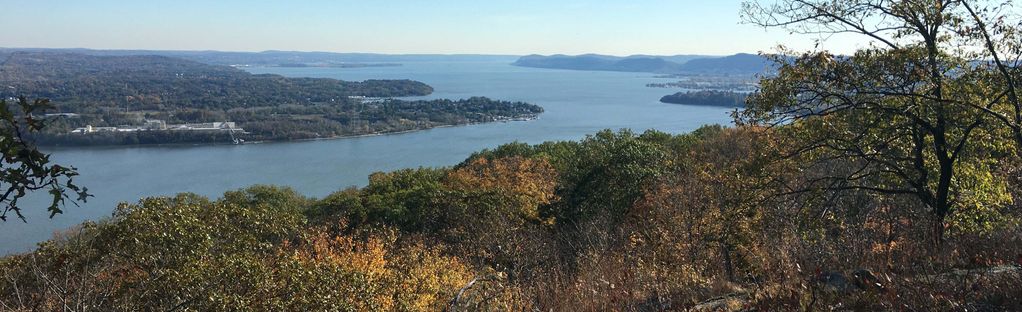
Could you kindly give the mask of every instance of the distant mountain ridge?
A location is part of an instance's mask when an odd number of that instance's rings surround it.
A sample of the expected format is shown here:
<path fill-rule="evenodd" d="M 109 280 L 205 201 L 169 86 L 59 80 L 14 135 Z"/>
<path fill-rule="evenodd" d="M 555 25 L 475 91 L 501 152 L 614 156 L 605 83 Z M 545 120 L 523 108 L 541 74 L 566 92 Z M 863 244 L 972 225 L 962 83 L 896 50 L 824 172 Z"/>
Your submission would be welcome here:
<path fill-rule="evenodd" d="M 647 55 L 636 55 L 623 57 L 594 54 L 586 54 L 574 56 L 564 55 L 530 55 L 521 57 L 512 64 L 516 66 L 557 69 L 607 71 L 638 72 L 644 72 L 668 74 L 687 73 L 738 74 L 754 74 L 770 71 L 773 65 L 765 56 L 741 53 L 728 56 L 718 57 L 695 55 L 657 56 Z"/>
<path fill-rule="evenodd" d="M 743 74 L 750 73 L 761 73 L 770 71 L 774 69 L 774 65 L 770 60 L 763 56 L 754 54 L 739 53 L 734 55 L 714 58 L 701 58 L 691 60 L 682 65 L 681 71 L 685 72 L 704 73 Z"/>
<path fill-rule="evenodd" d="M 466 61 L 509 62 L 516 66 L 558 69 L 656 73 L 665 74 L 695 73 L 700 74 L 755 74 L 771 70 L 774 66 L 763 56 L 743 53 L 727 56 L 685 55 L 671 55 L 667 56 L 649 55 L 616 56 L 595 54 L 569 55 L 558 54 L 546 56 L 533 54 L 525 56 L 473 54 L 388 54 L 366 53 L 309 52 L 269 50 L 257 52 L 203 51 L 169 50 L 99 50 L 79 48 L 0 48 L 0 60 L 6 59 L 10 54 L 17 52 L 70 53 L 97 56 L 117 56 L 152 55 L 179 58 L 214 65 L 289 66 L 323 66 L 346 67 L 340 65 L 355 64 L 349 67 L 369 66 L 382 64 L 395 65 L 405 62 L 450 61 Z"/>
<path fill-rule="evenodd" d="M 276 66 L 284 64 L 332 64 L 355 63 L 391 63 L 433 61 L 488 61 L 511 62 L 519 57 L 514 55 L 456 54 L 393 54 L 359 53 L 311 52 L 269 50 L 258 52 L 204 51 L 170 50 L 101 50 L 78 48 L 0 48 L 0 59 L 4 59 L 12 53 L 17 52 L 71 53 L 96 56 L 117 56 L 152 55 L 172 57 L 190 60 L 213 65 L 235 65 Z"/>
<path fill-rule="evenodd" d="M 535 54 L 521 57 L 512 64 L 516 66 L 557 69 L 638 72 L 673 73 L 678 71 L 682 63 L 706 56 L 690 55 L 662 56 L 638 55 L 624 57 L 594 54 L 587 54 L 572 56 L 559 54 L 547 56 Z"/>

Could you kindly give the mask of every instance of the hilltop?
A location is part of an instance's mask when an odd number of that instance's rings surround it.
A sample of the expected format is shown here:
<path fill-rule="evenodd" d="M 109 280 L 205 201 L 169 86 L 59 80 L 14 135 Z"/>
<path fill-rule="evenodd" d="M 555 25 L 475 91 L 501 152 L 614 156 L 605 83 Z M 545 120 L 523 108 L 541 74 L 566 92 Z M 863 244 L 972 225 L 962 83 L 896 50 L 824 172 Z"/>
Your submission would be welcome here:
<path fill-rule="evenodd" d="M 351 96 L 388 97 L 429 95 L 433 91 L 431 87 L 421 82 L 406 80 L 369 80 L 362 82 L 351 82 L 332 79 L 306 78 L 288 78 L 277 75 L 254 75 L 239 69 L 226 66 L 216 66 L 172 57 L 149 55 L 99 56 L 68 53 L 16 52 L 8 56 L 0 67 L 0 80 L 7 88 L 0 91 L 0 96 L 7 97 L 24 96 L 49 98 L 65 108 L 75 110 L 98 108 L 113 105 L 131 105 L 130 109 L 155 110 L 179 108 L 233 108 L 283 104 L 306 104 L 317 102 L 335 101 Z"/>
<path fill-rule="evenodd" d="M 754 54 L 739 53 L 734 55 L 714 58 L 700 58 L 691 60 L 682 65 L 679 69 L 683 72 L 700 73 L 733 74 L 763 73 L 772 70 L 772 64 L 766 57 Z"/>

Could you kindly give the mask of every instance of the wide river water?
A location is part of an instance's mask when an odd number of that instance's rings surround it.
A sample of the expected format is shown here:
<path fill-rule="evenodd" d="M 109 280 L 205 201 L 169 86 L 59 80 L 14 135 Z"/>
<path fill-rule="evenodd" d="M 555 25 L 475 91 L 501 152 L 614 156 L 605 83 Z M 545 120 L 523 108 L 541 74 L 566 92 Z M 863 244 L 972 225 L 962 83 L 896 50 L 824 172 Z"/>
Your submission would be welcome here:
<path fill-rule="evenodd" d="M 730 123 L 729 108 L 659 103 L 659 98 L 676 90 L 646 87 L 646 83 L 667 81 L 650 74 L 539 69 L 510 66 L 511 59 L 496 61 L 407 62 L 397 67 L 337 68 L 245 68 L 254 73 L 271 73 L 299 77 L 324 77 L 348 80 L 383 79 L 414 79 L 434 86 L 435 93 L 425 98 L 463 98 L 478 96 L 533 103 L 544 107 L 545 111 L 537 120 L 450 127 L 399 134 L 327 140 L 238 145 L 115 147 L 63 149 L 48 149 L 57 163 L 77 167 L 81 175 L 75 182 L 88 187 L 95 196 L 79 207 L 67 206 L 64 213 L 49 219 L 45 211 L 46 199 L 36 194 L 21 202 L 28 222 L 22 222 L 10 214 L 7 222 L 0 222 L 0 255 L 30 250 L 38 242 L 51 238 L 55 232 L 91 220 L 107 217 L 119 202 L 134 202 L 143 197 L 191 192 L 216 198 L 225 191 L 257 184 L 287 185 L 308 196 L 320 197 L 349 186 L 365 186 L 369 173 L 413 167 L 454 165 L 476 151 L 514 141 L 537 143 L 553 140 L 576 140 L 603 129 L 659 130 L 674 133 L 688 132 L 705 124 Z"/>

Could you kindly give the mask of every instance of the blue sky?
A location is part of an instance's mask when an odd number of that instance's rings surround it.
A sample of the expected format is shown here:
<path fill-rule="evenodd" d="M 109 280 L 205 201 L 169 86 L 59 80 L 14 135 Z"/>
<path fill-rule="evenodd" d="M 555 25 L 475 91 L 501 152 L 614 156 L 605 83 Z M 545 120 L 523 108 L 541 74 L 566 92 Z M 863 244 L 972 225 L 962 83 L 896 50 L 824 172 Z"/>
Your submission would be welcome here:
<path fill-rule="evenodd" d="M 44 47 L 61 48 L 211 50 L 238 51 L 283 50 L 312 51 L 396 53 L 567 54 L 598 53 L 618 55 L 641 54 L 701 54 L 720 55 L 744 52 L 772 51 L 779 44 L 800 49 L 811 47 L 814 38 L 789 34 L 781 29 L 768 30 L 740 23 L 740 0 L 634 0 L 630 1 L 572 0 L 487 0 L 467 1 L 441 0 L 281 1 L 143 0 L 121 1 L 110 0 L 76 1 L 29 0 L 25 1 L 0 0 L 3 16 L 0 20 L 0 47 Z M 862 44 L 840 38 L 827 41 L 827 47 L 839 52 L 848 51 Z"/>

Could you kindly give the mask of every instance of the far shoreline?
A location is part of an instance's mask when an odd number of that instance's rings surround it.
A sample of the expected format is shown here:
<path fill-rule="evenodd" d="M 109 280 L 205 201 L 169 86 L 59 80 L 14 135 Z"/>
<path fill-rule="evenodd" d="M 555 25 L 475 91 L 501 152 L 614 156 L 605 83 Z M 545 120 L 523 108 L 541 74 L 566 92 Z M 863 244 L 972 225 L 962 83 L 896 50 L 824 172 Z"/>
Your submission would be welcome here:
<path fill-rule="evenodd" d="M 259 144 L 294 143 L 333 140 L 353 139 L 382 136 L 399 135 L 436 129 L 499 123 L 532 121 L 539 119 L 539 115 L 531 117 L 515 118 L 483 122 L 477 122 L 443 125 L 417 129 L 350 135 L 344 135 L 314 138 L 310 138 L 286 140 L 270 140 L 248 141 L 242 144 L 225 143 L 176 143 L 142 144 L 104 145 L 39 145 L 37 146 L 45 152 L 67 150 L 100 150 L 115 149 L 138 148 L 155 148 L 162 147 L 166 148 L 224 146 L 248 145 Z"/>

